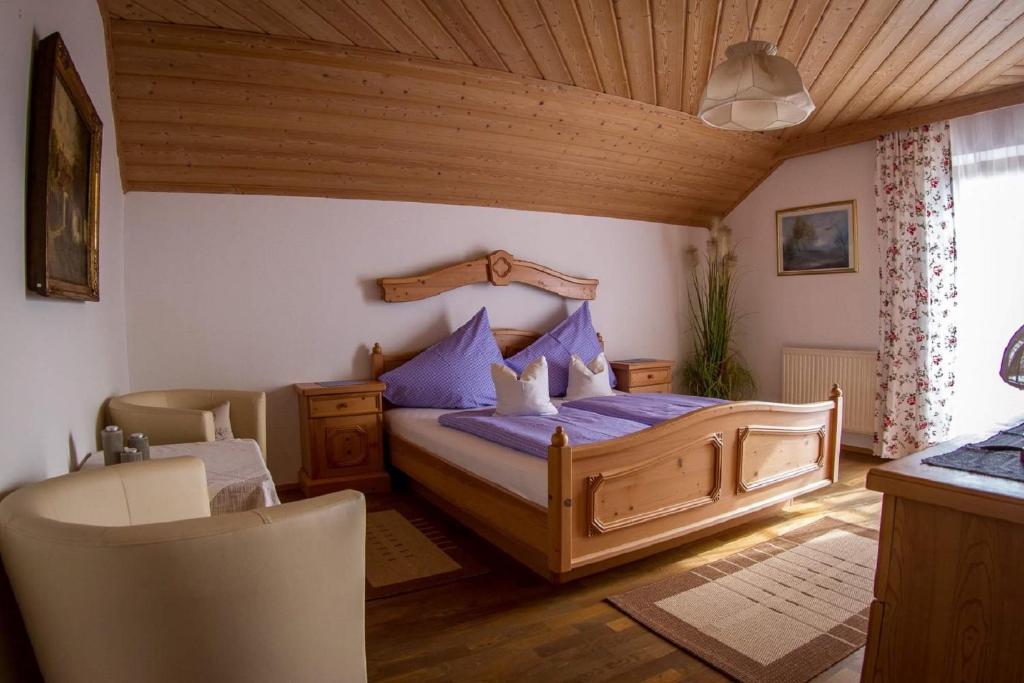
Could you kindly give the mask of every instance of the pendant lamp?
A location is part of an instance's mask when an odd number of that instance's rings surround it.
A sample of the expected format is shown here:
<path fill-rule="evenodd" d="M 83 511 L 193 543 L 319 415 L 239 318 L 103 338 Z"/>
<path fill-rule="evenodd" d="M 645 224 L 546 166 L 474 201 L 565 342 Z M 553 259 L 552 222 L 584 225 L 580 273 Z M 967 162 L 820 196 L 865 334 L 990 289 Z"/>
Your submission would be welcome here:
<path fill-rule="evenodd" d="M 708 81 L 699 109 L 699 117 L 710 126 L 729 130 L 764 131 L 788 127 L 801 123 L 816 109 L 795 66 L 787 60 L 777 55 L 777 45 L 764 41 L 752 40 L 731 45 L 726 51 L 726 60 L 714 69 Z"/>
<path fill-rule="evenodd" d="M 1019 389 L 1024 389 L 1024 327 L 1020 327 L 1013 335 L 1004 352 L 1000 372 L 1000 376 L 1006 383 Z"/>

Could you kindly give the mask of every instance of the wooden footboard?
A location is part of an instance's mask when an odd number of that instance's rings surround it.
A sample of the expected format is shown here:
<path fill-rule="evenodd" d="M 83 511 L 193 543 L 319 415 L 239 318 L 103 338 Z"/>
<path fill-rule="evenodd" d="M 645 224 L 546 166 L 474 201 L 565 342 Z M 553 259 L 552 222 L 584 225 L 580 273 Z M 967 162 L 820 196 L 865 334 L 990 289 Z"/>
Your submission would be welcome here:
<path fill-rule="evenodd" d="M 556 429 L 548 457 L 548 507 L 544 509 L 395 436 L 389 436 L 391 464 L 412 477 L 421 493 L 496 545 L 550 580 L 560 582 L 623 563 L 769 513 L 796 496 L 827 486 L 837 479 L 843 394 L 834 386 L 830 401 L 804 405 L 746 402 L 729 403 L 702 409 L 628 436 L 594 444 L 572 447 L 572 433 Z"/>
<path fill-rule="evenodd" d="M 554 576 L 578 575 L 590 565 L 611 566 L 708 531 L 835 482 L 837 475 L 842 404 L 842 392 L 834 386 L 830 401 L 804 405 L 740 402 L 706 408 L 622 438 L 573 448 L 570 435 L 558 428 L 549 449 L 549 569 Z"/>

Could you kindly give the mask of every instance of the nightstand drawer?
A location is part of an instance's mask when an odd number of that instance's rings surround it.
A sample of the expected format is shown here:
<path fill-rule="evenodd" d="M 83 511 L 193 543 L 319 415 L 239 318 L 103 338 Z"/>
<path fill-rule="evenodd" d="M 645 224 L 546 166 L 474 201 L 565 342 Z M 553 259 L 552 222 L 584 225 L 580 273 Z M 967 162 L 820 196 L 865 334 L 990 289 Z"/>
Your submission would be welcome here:
<path fill-rule="evenodd" d="M 655 385 L 637 386 L 630 387 L 630 393 L 671 393 L 671 384 L 653 384 Z"/>
<path fill-rule="evenodd" d="M 316 397 L 309 398 L 309 417 L 314 418 L 337 416 L 370 414 L 379 412 L 380 408 L 379 401 L 379 394 L 353 394 L 349 395 Z"/>
<path fill-rule="evenodd" d="M 639 369 L 630 371 L 629 376 L 628 386 L 632 388 L 671 383 L 671 372 L 670 368 L 652 368 L 650 369 Z"/>

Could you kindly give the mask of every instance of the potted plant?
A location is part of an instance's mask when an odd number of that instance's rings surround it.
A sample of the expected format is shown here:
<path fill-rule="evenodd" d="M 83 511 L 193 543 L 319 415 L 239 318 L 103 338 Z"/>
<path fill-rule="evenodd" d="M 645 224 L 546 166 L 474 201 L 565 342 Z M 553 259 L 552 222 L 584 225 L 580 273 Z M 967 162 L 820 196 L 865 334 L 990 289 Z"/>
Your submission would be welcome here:
<path fill-rule="evenodd" d="M 755 388 L 753 376 L 733 348 L 733 337 L 737 316 L 735 302 L 735 275 L 736 255 L 731 246 L 731 230 L 716 220 L 713 224 L 703 262 L 694 246 L 688 250 L 691 267 L 691 287 L 689 293 L 692 351 L 683 368 L 683 377 L 691 392 L 696 395 L 733 400 L 748 397 Z"/>

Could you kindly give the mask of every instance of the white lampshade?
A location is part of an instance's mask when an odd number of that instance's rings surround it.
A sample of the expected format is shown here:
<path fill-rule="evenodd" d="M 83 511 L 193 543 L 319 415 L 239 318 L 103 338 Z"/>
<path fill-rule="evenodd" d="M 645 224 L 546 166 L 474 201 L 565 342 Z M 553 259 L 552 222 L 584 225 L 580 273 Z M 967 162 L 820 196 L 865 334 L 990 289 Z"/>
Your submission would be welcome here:
<path fill-rule="evenodd" d="M 731 130 L 764 131 L 793 126 L 802 122 L 816 109 L 796 68 L 790 61 L 776 55 L 777 49 L 774 44 L 763 41 L 748 41 L 730 46 L 726 51 L 726 60 L 714 69 L 708 81 L 699 111 L 699 117 L 710 126 Z"/>

